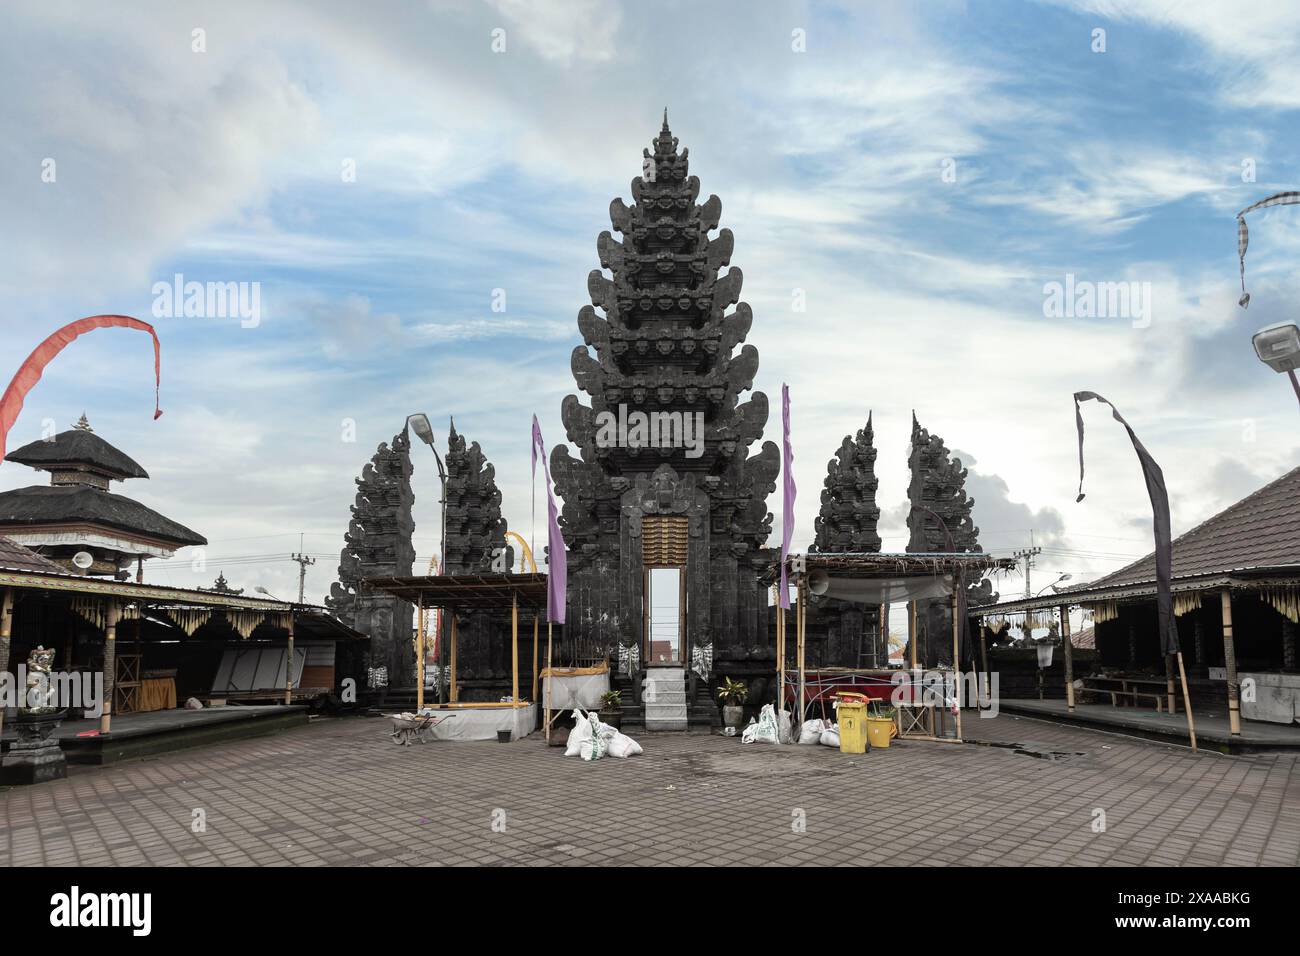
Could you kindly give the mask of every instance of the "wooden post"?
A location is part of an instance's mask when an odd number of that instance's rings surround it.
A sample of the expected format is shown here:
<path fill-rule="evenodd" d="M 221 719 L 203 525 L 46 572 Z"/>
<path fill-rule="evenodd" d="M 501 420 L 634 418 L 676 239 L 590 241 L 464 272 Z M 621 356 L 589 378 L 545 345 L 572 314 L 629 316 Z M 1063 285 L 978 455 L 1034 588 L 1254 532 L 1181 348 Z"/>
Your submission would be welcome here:
<path fill-rule="evenodd" d="M 11 647 L 12 631 L 12 624 L 15 596 L 14 589 L 6 588 L 0 601 L 0 673 L 8 672 Z M 0 705 L 0 732 L 3 728 L 4 707 Z M 24 689 L 15 687 L 15 692 L 21 694 Z"/>
<path fill-rule="evenodd" d="M 983 680 L 982 697 L 984 702 L 987 703 L 990 697 L 990 677 L 988 664 L 987 641 L 987 626 L 981 618 L 980 631 L 980 643 L 981 661 L 983 672 Z"/>
<path fill-rule="evenodd" d="M 538 692 L 539 637 L 539 619 L 537 613 L 535 613 L 533 623 L 533 653 L 532 676 L 532 687 L 531 702 L 536 704 Z"/>
<path fill-rule="evenodd" d="M 1240 736 L 1241 732 L 1240 718 L 1239 687 L 1235 656 L 1230 591 L 1226 588 L 1221 591 L 1221 608 L 1227 684 L 1230 734 L 1234 736 Z"/>
<path fill-rule="evenodd" d="M 116 634 L 120 611 L 118 601 L 110 599 L 107 603 L 105 625 L 104 675 L 103 673 L 104 694 L 103 709 L 100 720 L 100 733 L 105 735 L 110 733 L 115 680 L 116 652 Z"/>
<path fill-rule="evenodd" d="M 777 699 L 778 713 L 784 712 L 785 706 L 784 696 L 785 688 L 786 646 L 786 609 L 781 606 L 780 583 L 776 587 L 777 603 L 775 608 L 777 615 L 777 649 L 778 671 L 778 695 Z"/>
<path fill-rule="evenodd" d="M 889 655 L 888 624 L 889 605 L 883 602 L 880 606 L 880 633 L 877 645 L 879 649 L 873 656 L 873 665 L 878 668 L 882 666 L 887 668 Z M 883 650 L 886 660 L 883 665 L 879 661 L 880 650 Z"/>
<path fill-rule="evenodd" d="M 418 609 L 416 679 L 417 712 L 424 708 L 425 644 L 426 611 L 423 602 L 423 592 L 418 597 Z"/>
<path fill-rule="evenodd" d="M 960 646 L 960 621 L 958 609 L 959 601 L 955 582 L 950 601 L 952 621 L 954 697 L 956 704 L 956 732 L 955 737 L 959 742 L 962 738 L 962 716 L 960 680 L 961 676 L 959 660 Z"/>
<path fill-rule="evenodd" d="M 512 591 L 512 705 L 517 705 L 519 701 L 518 647 L 518 609 L 517 592 Z"/>
<path fill-rule="evenodd" d="M 543 684 L 544 713 L 545 727 L 545 740 L 549 746 L 551 732 L 551 723 L 549 703 L 550 703 L 550 698 Z M 546 660 L 548 675 L 552 666 L 552 622 L 548 620 L 548 646 Z"/>
<path fill-rule="evenodd" d="M 449 666 L 449 703 L 458 703 L 457 657 L 458 639 L 458 632 L 457 615 L 454 608 L 448 608 L 443 611 L 444 619 L 450 619 Z M 440 685 L 442 676 L 440 671 Z"/>
<path fill-rule="evenodd" d="M 918 670 L 918 651 L 917 646 L 919 639 L 917 615 L 917 602 L 913 600 L 910 604 L 910 618 L 911 626 L 910 630 L 911 660 L 911 666 L 913 671 Z"/>
<path fill-rule="evenodd" d="M 1193 752 L 1197 752 L 1197 742 L 1192 709 L 1182 653 L 1180 651 L 1177 655 L 1178 668 L 1181 681 L 1184 704 L 1191 748 Z"/>
<path fill-rule="evenodd" d="M 805 608 L 806 602 L 804 598 L 803 581 L 802 575 L 796 582 L 796 625 L 798 684 L 798 705 L 797 710 L 799 726 L 802 729 L 805 713 Z"/>
<path fill-rule="evenodd" d="M 1175 685 L 1174 684 L 1174 655 L 1164 654 L 1165 661 L 1166 681 L 1166 695 L 1168 712 L 1172 715 L 1176 712 Z"/>
<path fill-rule="evenodd" d="M 288 632 L 286 666 L 285 705 L 292 704 L 295 625 L 292 610 L 288 615 Z"/>
<path fill-rule="evenodd" d="M 1061 626 L 1060 630 L 1063 638 L 1063 647 L 1067 708 L 1067 713 L 1074 713 L 1075 707 L 1071 629 L 1068 605 L 1061 605 L 1058 610 L 1060 615 Z"/>

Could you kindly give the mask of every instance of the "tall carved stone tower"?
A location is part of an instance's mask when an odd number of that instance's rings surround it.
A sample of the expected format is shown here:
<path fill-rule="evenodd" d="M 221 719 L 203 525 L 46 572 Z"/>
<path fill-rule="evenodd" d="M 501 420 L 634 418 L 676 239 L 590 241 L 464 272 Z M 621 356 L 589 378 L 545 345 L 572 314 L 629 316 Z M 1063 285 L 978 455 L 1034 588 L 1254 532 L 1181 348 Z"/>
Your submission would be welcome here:
<path fill-rule="evenodd" d="M 836 456 L 828 462 L 819 515 L 815 520 L 815 539 L 811 550 L 820 553 L 878 553 L 882 543 L 877 528 L 880 512 L 875 500 L 879 481 L 875 474 L 876 456 L 872 419 L 869 413 L 867 424 L 854 435 L 846 435 Z M 825 597 L 813 598 L 808 626 L 809 662 L 812 666 L 885 667 L 888 660 L 887 639 L 881 634 L 879 609 Z"/>
<path fill-rule="evenodd" d="M 495 467 L 487 460 L 477 441 L 467 446 L 465 437 L 457 434 L 453 421 L 449 434 L 446 460 L 447 490 L 446 574 L 456 574 L 493 571 L 495 562 L 497 570 L 512 570 L 513 551 L 506 546 L 507 524 L 501 512 L 502 496 L 495 481 Z"/>
<path fill-rule="evenodd" d="M 476 441 L 468 445 L 465 437 L 457 433 L 453 423 L 449 432 L 447 457 L 447 500 L 446 574 L 466 574 L 513 570 L 513 550 L 506 545 L 507 523 L 501 513 L 502 496 L 495 481 L 495 470 Z M 463 612 L 458 616 L 458 678 L 462 684 L 462 699 L 469 701 L 497 700 L 510 689 L 510 614 L 507 610 Z M 526 654 L 521 660 L 521 668 L 531 667 Z"/>
<path fill-rule="evenodd" d="M 909 457 L 911 476 L 908 495 L 911 508 L 907 521 L 910 533 L 907 551 L 912 552 L 981 552 L 977 528 L 971 518 L 974 500 L 965 494 L 966 471 L 959 458 L 953 458 L 942 439 L 920 426 L 914 414 Z M 922 603 L 918 610 L 918 624 L 920 629 L 919 658 L 921 665 L 952 661 L 951 611 L 949 605 L 937 600 Z M 986 596 L 991 595 L 991 583 L 986 579 L 968 583 L 964 600 L 969 604 L 987 603 Z"/>
<path fill-rule="evenodd" d="M 717 231 L 722 205 L 716 195 L 699 204 L 700 180 L 688 174 L 688 150 L 679 148 L 665 117 L 663 127 L 643 156 L 643 175 L 631 181 L 632 206 L 616 198 L 609 208 L 615 236 L 603 231 L 596 244 L 601 267 L 587 278 L 592 305 L 583 307 L 577 318 L 585 345 L 574 350 L 571 364 L 575 379 L 590 405 L 570 394 L 561 405 L 567 437 L 581 452 L 575 460 L 562 445 L 552 451 L 551 469 L 564 504 L 561 525 L 569 551 L 568 636 L 586 642 L 633 645 L 648 659 L 646 587 L 651 568 L 677 568 L 681 574 L 681 657 L 713 645 L 751 648 L 767 642 L 767 598 L 756 573 L 772 559 L 762 551 L 772 523 L 765 499 L 774 489 L 780 461 L 777 446 L 770 441 L 749 455 L 768 418 L 768 397 L 757 391 L 741 403 L 758 369 L 758 350 L 744 342 L 753 320 L 749 305 L 739 301 L 743 274 L 730 263 L 734 239 L 729 229 Z M 674 414 L 683 426 L 702 425 L 702 446 L 652 439 L 668 428 Z M 650 418 L 651 441 L 645 445 L 631 427 L 611 441 L 610 416 L 633 420 L 639 413 Z"/>
<path fill-rule="evenodd" d="M 415 499 L 411 485 L 412 466 L 408 433 L 404 430 L 389 443 L 382 443 L 355 483 L 358 488 L 335 582 L 325 603 L 340 620 L 371 638 L 370 667 L 386 667 L 390 686 L 410 686 L 414 684 L 413 609 L 407 601 L 365 587 L 362 583 L 366 577 L 411 575 L 414 560 L 412 508 Z"/>

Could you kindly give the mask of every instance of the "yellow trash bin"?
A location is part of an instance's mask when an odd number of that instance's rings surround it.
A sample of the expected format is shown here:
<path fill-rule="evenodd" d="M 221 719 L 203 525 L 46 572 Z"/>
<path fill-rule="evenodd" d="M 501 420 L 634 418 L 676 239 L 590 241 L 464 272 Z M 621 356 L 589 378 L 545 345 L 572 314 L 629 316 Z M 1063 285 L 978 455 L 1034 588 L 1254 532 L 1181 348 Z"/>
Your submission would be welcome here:
<path fill-rule="evenodd" d="M 839 700 L 837 712 L 841 753 L 863 754 L 868 750 L 867 720 L 867 699 L 864 695 L 846 692 L 836 694 Z"/>

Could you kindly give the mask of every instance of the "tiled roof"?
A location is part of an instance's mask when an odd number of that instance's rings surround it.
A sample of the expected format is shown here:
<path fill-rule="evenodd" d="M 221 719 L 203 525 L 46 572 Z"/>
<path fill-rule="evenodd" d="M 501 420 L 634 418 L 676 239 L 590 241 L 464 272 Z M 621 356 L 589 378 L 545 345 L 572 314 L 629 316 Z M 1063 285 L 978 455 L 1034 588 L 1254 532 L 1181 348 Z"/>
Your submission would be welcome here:
<path fill-rule="evenodd" d="M 1071 635 L 1071 643 L 1073 647 L 1080 649 L 1095 649 L 1095 628 L 1089 627 Z"/>
<path fill-rule="evenodd" d="M 1252 568 L 1300 564 L 1300 471 L 1298 467 L 1175 539 L 1173 543 L 1172 573 L 1175 579 Z M 1062 589 L 1058 594 L 1067 595 L 1073 590 L 1090 590 L 1149 582 L 1155 579 L 1155 552 L 1104 577 L 1072 589 Z"/>
<path fill-rule="evenodd" d="M 69 574 L 68 569 L 49 560 L 26 547 L 6 537 L 0 536 L 0 568 L 12 571 L 35 572 Z"/>

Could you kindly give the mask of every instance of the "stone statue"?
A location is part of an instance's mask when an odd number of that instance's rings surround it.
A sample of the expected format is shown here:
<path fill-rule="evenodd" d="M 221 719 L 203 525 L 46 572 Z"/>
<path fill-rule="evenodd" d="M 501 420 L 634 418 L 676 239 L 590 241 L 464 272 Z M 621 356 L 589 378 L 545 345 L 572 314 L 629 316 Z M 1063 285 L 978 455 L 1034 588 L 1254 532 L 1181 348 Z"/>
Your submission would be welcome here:
<path fill-rule="evenodd" d="M 26 666 L 26 685 L 22 705 L 17 708 L 20 714 L 40 715 L 54 713 L 61 709 L 57 705 L 57 689 L 53 684 L 51 676 L 52 665 L 56 651 L 39 645 L 30 653 Z"/>

